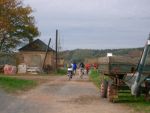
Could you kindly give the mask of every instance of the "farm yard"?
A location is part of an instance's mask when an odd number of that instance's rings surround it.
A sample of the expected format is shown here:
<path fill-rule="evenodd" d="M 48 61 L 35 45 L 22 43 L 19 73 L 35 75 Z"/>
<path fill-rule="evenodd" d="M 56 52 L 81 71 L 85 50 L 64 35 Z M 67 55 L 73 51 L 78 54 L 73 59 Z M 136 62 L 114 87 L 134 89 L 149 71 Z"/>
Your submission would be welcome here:
<path fill-rule="evenodd" d="M 51 0 L 0 0 L 0 113 L 150 113 L 150 36 L 149 32 L 150 26 L 150 0 L 145 0 L 142 1 L 138 0 L 87 0 L 59 0 L 61 1 Z"/>
<path fill-rule="evenodd" d="M 33 89 L 23 91 L 16 93 L 9 92 L 9 93 L 4 92 L 1 88 L 0 93 L 1 105 L 0 110 L 1 108 L 1 113 L 31 113 L 43 113 L 41 112 L 48 113 L 50 112 L 55 113 L 77 113 L 75 112 L 82 113 L 99 113 L 99 111 L 106 111 L 103 113 L 114 113 L 118 112 L 123 113 L 134 113 L 134 110 L 132 107 L 129 107 L 125 104 L 115 103 L 117 104 L 110 103 L 105 99 L 101 99 L 99 96 L 99 90 L 94 86 L 92 82 L 91 83 L 86 75 L 81 81 L 80 76 L 76 75 L 75 75 L 71 81 L 68 81 L 67 77 L 65 76 L 44 76 L 34 75 L 30 76 L 26 75 L 27 76 L 11 76 L 7 78 L 13 81 L 14 77 L 16 79 L 31 80 L 36 81 L 41 83 L 33 87 Z M 25 84 L 27 83 L 23 83 L 21 84 Z M 137 113 L 137 111 L 135 111 L 135 113 Z"/>
<path fill-rule="evenodd" d="M 1 66 L 0 87 L 0 98 L 4 101 L 0 104 L 4 107 L 0 107 L 2 113 L 21 113 L 38 113 L 36 112 L 43 113 L 43 112 L 47 113 L 51 112 L 56 113 L 60 112 L 69 113 L 85 113 L 97 113 L 100 111 L 104 111 L 104 113 L 117 113 L 115 112 L 124 113 L 149 113 L 150 109 L 150 101 L 145 99 L 145 95 L 141 94 L 141 96 L 139 97 L 132 96 L 129 88 L 126 90 L 118 90 L 118 88 L 122 83 L 121 79 L 124 80 L 122 76 L 126 76 L 126 73 L 130 73 L 136 71 L 131 68 L 136 68 L 140 58 L 126 56 L 122 56 L 100 57 L 95 59 L 91 59 L 85 60 L 85 67 L 82 79 L 80 75 L 81 74 L 79 64 L 77 67 L 77 72 L 70 81 L 67 76 L 68 71 L 66 66 L 65 68 L 64 62 L 58 62 L 56 70 L 56 65 L 54 61 L 54 57 L 56 53 L 52 50 L 47 50 L 50 52 L 45 58 L 43 57 L 47 55 L 44 51 L 48 46 L 39 40 L 36 40 L 20 49 L 20 53 L 14 54 L 5 53 L 1 54 L 0 59 Z M 107 93 L 102 92 L 105 88 L 103 83 L 104 81 L 109 82 L 108 78 L 112 78 L 111 83 L 113 83 L 116 89 L 108 89 L 109 83 L 107 89 Z M 149 58 L 144 67 L 144 74 L 148 75 L 149 71 Z M 131 86 L 135 80 L 130 77 L 131 83 L 130 81 Z M 34 44 L 37 45 L 43 45 L 44 49 L 40 46 L 35 48 Z M 148 91 L 147 95 L 149 96 L 149 88 L 144 88 Z M 89 69 L 89 74 L 88 76 L 86 64 Z M 50 68 L 44 68 L 48 66 Z M 41 63 L 45 60 L 46 62 Z"/>
<path fill-rule="evenodd" d="M 14 76 L 2 75 L 0 77 L 0 99 L 2 100 L 1 107 L 1 113 L 27 113 L 25 112 L 31 113 L 35 113 L 39 112 L 40 113 L 44 112 L 47 113 L 51 112 L 56 113 L 60 112 L 69 113 L 77 113 L 75 112 L 82 113 L 99 113 L 99 111 L 106 111 L 103 113 L 114 113 L 118 112 L 123 113 L 149 113 L 150 107 L 149 108 L 150 102 L 145 102 L 143 97 L 139 98 L 132 97 L 129 90 L 128 93 L 119 93 L 119 97 L 116 103 L 111 103 L 107 101 L 108 100 L 100 97 L 99 89 L 100 79 L 99 81 L 100 76 L 98 72 L 93 70 L 90 72 L 90 76 L 85 75 L 83 79 L 80 78 L 78 74 L 74 76 L 72 80 L 68 82 L 68 78 L 65 74 L 65 76 L 53 74 L 47 75 L 12 75 Z"/>
<path fill-rule="evenodd" d="M 139 57 L 135 64 L 132 64 L 135 59 L 130 60 L 125 57 L 102 57 L 96 59 L 98 60 L 90 60 L 90 64 L 88 61 L 85 61 L 88 65 L 90 69 L 87 75 L 86 66 L 82 79 L 80 74 L 80 69 L 78 66 L 77 72 L 70 81 L 68 80 L 67 71 L 67 67 L 58 67 L 57 71 L 51 61 L 53 57 L 46 57 L 49 58 L 46 62 L 53 66 L 53 68 L 49 68 L 48 71 L 43 68 L 42 72 L 42 63 L 38 62 L 43 60 L 38 59 L 34 60 L 30 60 L 31 56 L 35 56 L 32 54 L 39 54 L 40 57 L 43 54 L 39 53 L 30 51 L 29 53 L 23 52 L 21 56 L 17 57 L 17 55 L 14 60 L 13 57 L 6 57 L 2 55 L 1 64 L 8 62 L 14 65 L 5 65 L 1 67 L 0 86 L 0 92 L 1 92 L 0 96 L 3 102 L 1 103 L 3 107 L 1 112 L 4 113 L 13 113 L 11 112 L 18 113 L 35 113 L 39 112 L 40 113 L 44 112 L 47 113 L 51 112 L 56 113 L 60 112 L 69 113 L 77 113 L 75 112 L 82 113 L 97 113 L 100 111 L 104 111 L 104 113 L 117 113 L 115 112 L 124 113 L 149 113 L 150 109 L 150 101 L 145 101 L 145 95 L 142 94 L 141 97 L 136 97 L 131 95 L 131 91 L 129 89 L 125 90 L 121 90 L 115 89 L 113 90 L 118 90 L 117 93 L 113 93 L 113 96 L 108 94 L 106 99 L 104 97 L 102 84 L 104 80 L 108 81 L 108 79 L 111 74 L 111 79 L 119 85 L 115 84 L 118 88 L 121 82 L 117 82 L 115 81 L 119 78 L 116 75 L 123 72 L 123 74 L 133 72 L 132 67 L 137 65 Z M 149 73 L 149 64 L 147 61 L 144 72 Z M 23 65 L 13 66 L 19 64 L 17 59 L 21 58 L 21 61 L 25 61 Z M 109 58 L 111 58 L 112 62 L 108 62 Z M 110 100 L 112 96 L 114 101 Z M 114 65 L 115 69 L 112 69 Z M 40 70 L 34 70 L 38 68 Z M 105 74 L 105 72 L 107 76 L 101 74 Z M 8 56 L 10 54 L 5 54 Z M 107 89 L 107 94 L 109 91 Z M 113 77 L 116 79 L 112 79 Z M 119 80 L 123 78 L 121 77 Z"/>

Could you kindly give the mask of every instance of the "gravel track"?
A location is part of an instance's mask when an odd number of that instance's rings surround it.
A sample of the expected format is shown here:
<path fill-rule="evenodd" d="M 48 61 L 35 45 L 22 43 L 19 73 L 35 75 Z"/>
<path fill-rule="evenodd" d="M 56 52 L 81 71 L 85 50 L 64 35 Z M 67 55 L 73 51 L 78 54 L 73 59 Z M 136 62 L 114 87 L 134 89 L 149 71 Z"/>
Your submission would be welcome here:
<path fill-rule="evenodd" d="M 0 108 L 0 113 L 134 113 L 132 109 L 124 105 L 120 104 L 116 104 L 110 103 L 105 99 L 101 99 L 99 96 L 99 90 L 89 81 L 87 76 L 85 76 L 82 80 L 77 76 L 73 76 L 73 78 L 70 82 L 66 76 L 62 77 L 58 76 L 59 77 L 52 77 L 52 79 L 49 75 L 46 80 L 47 81 L 36 88 L 24 93 L 20 95 L 14 95 L 6 94 L 5 92 L 1 91 L 0 92 L 0 101 L 1 99 Z"/>

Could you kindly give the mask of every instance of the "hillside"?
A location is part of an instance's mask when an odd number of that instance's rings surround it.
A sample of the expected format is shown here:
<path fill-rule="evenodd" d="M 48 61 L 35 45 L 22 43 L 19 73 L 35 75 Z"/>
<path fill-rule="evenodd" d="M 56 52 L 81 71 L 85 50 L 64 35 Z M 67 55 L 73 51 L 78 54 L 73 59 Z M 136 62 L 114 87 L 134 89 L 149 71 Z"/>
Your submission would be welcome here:
<path fill-rule="evenodd" d="M 143 49 L 144 48 L 129 48 L 125 49 L 107 49 L 103 50 L 87 49 L 80 49 L 72 50 L 62 51 L 64 52 L 60 53 L 61 55 L 65 60 L 66 61 L 74 61 L 78 62 L 86 60 L 84 59 L 87 58 L 93 58 L 102 57 L 107 55 L 107 53 L 113 53 L 113 55 L 124 55 L 133 57 L 140 56 Z"/>

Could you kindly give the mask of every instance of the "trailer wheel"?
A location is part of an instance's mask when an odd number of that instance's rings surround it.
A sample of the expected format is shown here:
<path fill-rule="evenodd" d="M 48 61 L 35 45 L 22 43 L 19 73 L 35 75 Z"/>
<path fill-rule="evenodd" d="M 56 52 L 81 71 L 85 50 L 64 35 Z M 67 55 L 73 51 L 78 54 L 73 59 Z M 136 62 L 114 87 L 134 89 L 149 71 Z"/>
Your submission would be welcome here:
<path fill-rule="evenodd" d="M 112 90 L 113 90 L 111 85 L 109 84 L 108 83 L 107 93 L 107 97 L 108 101 L 112 102 L 113 101 L 112 94 Z"/>
<path fill-rule="evenodd" d="M 100 94 L 102 98 L 106 98 L 107 97 L 107 93 L 108 81 L 104 79 L 101 84 L 100 89 Z"/>
<path fill-rule="evenodd" d="M 115 98 L 119 97 L 118 96 L 117 90 L 116 87 L 111 84 L 108 84 L 107 93 L 107 98 L 109 102 L 115 102 Z"/>

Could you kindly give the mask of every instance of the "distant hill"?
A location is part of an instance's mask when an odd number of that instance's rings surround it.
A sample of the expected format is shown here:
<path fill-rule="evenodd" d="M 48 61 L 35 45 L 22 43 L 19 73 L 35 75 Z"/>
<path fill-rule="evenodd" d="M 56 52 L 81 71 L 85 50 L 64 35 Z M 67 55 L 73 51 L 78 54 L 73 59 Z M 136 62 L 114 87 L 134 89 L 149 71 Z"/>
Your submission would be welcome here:
<path fill-rule="evenodd" d="M 113 53 L 113 55 L 120 55 L 125 56 L 123 55 L 134 57 L 140 56 L 143 50 L 143 48 L 128 48 L 126 49 L 106 49 L 102 50 L 88 49 L 78 49 L 72 50 L 62 51 L 64 52 L 60 53 L 61 55 L 65 60 L 66 61 L 74 61 L 79 62 L 83 61 L 87 58 L 93 58 L 102 57 L 107 55 L 107 53 Z"/>

